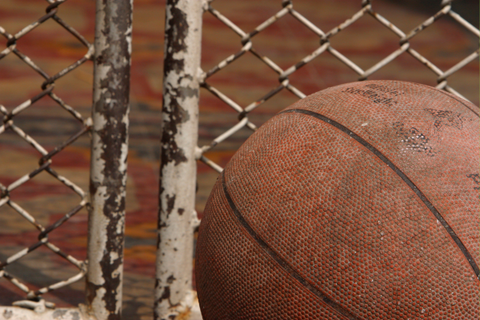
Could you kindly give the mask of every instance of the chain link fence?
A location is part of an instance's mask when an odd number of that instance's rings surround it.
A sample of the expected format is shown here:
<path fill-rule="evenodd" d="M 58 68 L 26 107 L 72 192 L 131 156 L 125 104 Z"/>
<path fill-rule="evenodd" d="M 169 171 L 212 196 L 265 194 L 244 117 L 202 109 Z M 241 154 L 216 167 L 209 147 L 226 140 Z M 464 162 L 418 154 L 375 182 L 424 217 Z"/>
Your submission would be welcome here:
<path fill-rule="evenodd" d="M 2 224 L 2 247 L 0 251 L 0 277 L 1 297 L 19 308 L 0 307 L 1 315 L 6 318 L 55 317 L 60 315 L 69 319 L 86 319 L 90 317 L 116 319 L 120 316 L 121 308 L 126 169 L 129 79 L 131 43 L 131 1 L 105 1 L 97 4 L 95 44 L 91 43 L 75 28 L 62 18 L 61 9 L 74 24 L 81 25 L 65 0 L 46 0 L 46 3 L 26 3 L 20 8 L 8 2 L 2 5 L 18 15 L 0 21 L 0 34 L 4 37 L 5 47 L 0 53 L 2 85 L 0 136 L 0 217 Z M 76 301 L 79 297 L 61 298 L 75 293 L 71 286 L 85 287 L 78 282 L 86 277 L 86 286 L 83 300 L 87 306 L 55 311 L 55 304 L 51 300 Z M 85 93 L 85 88 L 71 76 L 90 60 L 94 61 L 94 76 L 89 68 L 82 75 L 89 88 Z M 76 216 L 85 211 L 89 214 L 89 222 Z M 92 157 L 88 151 L 79 152 L 78 141 L 83 149 L 91 147 Z M 26 26 L 20 24 L 32 16 L 36 16 Z M 39 75 L 38 80 L 32 81 L 31 70 Z M 74 170 L 75 164 L 86 167 L 81 170 Z M 88 239 L 78 235 L 88 232 Z M 87 174 L 90 161 L 90 182 Z M 85 96 L 89 107 L 84 108 Z M 8 85 L 9 76 L 14 85 Z M 22 84 L 21 79 L 29 79 Z"/>
<path fill-rule="evenodd" d="M 238 52 L 227 57 L 212 68 L 201 73 L 199 85 L 238 113 L 238 122 L 226 131 L 213 139 L 210 143 L 197 147 L 197 158 L 219 173 L 222 169 L 221 165 L 208 157 L 207 153 L 245 127 L 253 131 L 258 127 L 249 118 L 250 113 L 258 108 L 284 90 L 288 90 L 299 99 L 305 98 L 306 94 L 300 90 L 290 78 L 301 68 L 308 68 L 309 63 L 323 55 L 329 54 L 342 64 L 357 74 L 357 81 L 366 80 L 377 72 L 402 55 L 408 54 L 418 61 L 427 70 L 431 72 L 431 76 L 437 83 L 436 88 L 445 90 L 462 98 L 466 99 L 462 94 L 449 84 L 448 79 L 471 62 L 478 60 L 479 54 L 478 48 L 446 70 L 442 69 L 418 51 L 410 42 L 428 28 L 434 28 L 437 21 L 441 18 L 447 16 L 451 17 L 455 23 L 477 40 L 480 36 L 479 29 L 463 18 L 452 9 L 452 1 L 441 1 L 439 11 L 411 30 L 403 30 L 382 16 L 381 12 L 375 11 L 375 1 L 362 0 L 358 4 L 358 11 L 337 26 L 329 30 L 323 30 L 295 9 L 294 4 L 299 1 L 282 0 L 277 3 L 279 10 L 272 16 L 252 30 L 244 31 L 237 25 L 215 8 L 215 1 L 207 1 L 204 7 L 206 14 L 210 14 L 236 34 L 241 45 Z M 256 50 L 252 41 L 268 28 L 275 24 L 288 14 L 317 36 L 318 47 L 304 58 L 288 67 L 282 69 L 274 60 Z M 209 83 L 209 79 L 215 74 L 224 70 L 231 64 L 238 62 L 248 51 L 271 70 L 272 77 L 278 78 L 278 86 L 263 95 L 263 96 L 247 105 L 242 106 L 228 95 Z M 345 54 L 335 48 L 332 42 L 336 37 L 347 30 L 358 32 L 360 38 L 368 38 L 370 30 L 356 31 L 356 25 L 363 16 L 369 16 L 375 20 L 378 28 L 387 28 L 391 33 L 391 38 L 395 39 L 398 44 L 398 48 L 379 61 L 364 70 Z M 450 44 L 446 42 L 442 45 L 446 47 Z M 236 77 L 231 72 L 230 77 Z"/>
<path fill-rule="evenodd" d="M 65 1 L 58 1 L 48 0 L 45 6 L 45 14 L 15 33 L 0 25 L 0 33 L 6 40 L 5 48 L 0 52 L 0 63 L 7 58 L 14 57 L 33 70 L 39 75 L 37 94 L 16 106 L 0 105 L 2 120 L 0 127 L 0 137 L 9 135 L 6 139 L 11 141 L 13 135 L 27 143 L 37 153 L 38 165 L 34 168 L 23 168 L 26 174 L 6 185 L 0 184 L 0 210 L 4 207 L 10 207 L 11 211 L 1 210 L 2 214 L 19 214 L 23 219 L 23 223 L 32 225 L 37 231 L 37 241 L 32 243 L 28 246 L 11 254 L 0 261 L 0 277 L 7 280 L 13 285 L 25 293 L 25 297 L 33 302 L 24 301 L 13 303 L 17 305 L 36 306 L 33 301 L 40 300 L 42 294 L 68 285 L 81 279 L 86 274 L 86 268 L 83 259 L 71 255 L 62 248 L 62 244 L 49 239 L 49 234 L 67 222 L 87 205 L 87 192 L 73 182 L 66 176 L 61 175 L 55 168 L 55 157 L 67 147 L 71 145 L 80 137 L 86 134 L 90 129 L 92 122 L 91 117 L 85 117 L 55 92 L 55 82 L 64 77 L 91 59 L 94 52 L 93 45 L 86 40 L 82 35 L 64 21 L 58 13 L 60 7 Z M 72 39 L 84 48 L 84 55 L 69 66 L 52 74 L 41 68 L 35 60 L 21 50 L 19 45 L 24 37 L 28 36 L 44 23 L 52 21 L 70 34 Z M 35 218 L 43 208 L 25 209 L 16 199 L 15 190 L 23 187 L 41 173 L 46 173 L 55 179 L 57 184 L 73 191 L 78 197 L 78 201 L 56 221 L 47 225 Z M 25 121 L 17 121 L 22 113 L 28 113 L 30 109 L 35 109 L 42 98 L 50 99 L 58 109 L 62 109 L 68 112 L 71 118 L 78 123 L 79 129 L 72 135 L 56 146 L 49 145 L 45 146 L 35 138 L 27 133 L 22 127 Z M 16 262 L 40 248 L 47 248 L 69 264 L 77 269 L 77 273 L 71 277 L 37 289 L 12 273 L 16 268 Z M 46 307 L 54 307 L 51 303 L 47 302 Z M 2 163 L 3 168 L 8 167 L 8 163 Z"/>
<path fill-rule="evenodd" d="M 374 78 L 394 63 L 408 56 L 422 68 L 437 87 L 463 98 L 472 96 L 463 92 L 452 79 L 472 65 L 478 79 L 478 47 L 479 29 L 452 9 L 453 1 L 438 1 L 438 11 L 430 16 L 424 16 L 417 26 L 409 29 L 397 19 L 387 19 L 376 1 L 355 1 L 357 8 L 340 23 L 330 27 L 315 20 L 308 8 L 332 9 L 328 1 L 279 0 L 266 2 L 250 1 L 236 2 L 205 0 L 168 0 L 166 8 L 166 35 L 163 128 L 160 175 L 161 179 L 157 248 L 157 271 L 155 289 L 155 319 L 174 318 L 192 305 L 191 281 L 193 232 L 198 225 L 195 208 L 201 212 L 205 197 L 194 204 L 195 182 L 200 185 L 199 193 L 208 194 L 212 179 L 204 183 L 202 176 L 195 173 L 196 160 L 213 172 L 220 172 L 233 151 L 223 152 L 236 147 L 269 117 L 293 102 L 325 87 L 315 85 L 307 86 L 301 80 L 306 70 L 328 56 L 330 63 L 354 75 L 354 81 Z M 33 94 L 28 91 L 28 98 L 21 101 L 0 96 L 0 172 L 7 172 L 11 163 L 16 172 L 0 182 L 0 215 L 15 216 L 16 223 L 31 231 L 23 241 L 24 247 L 13 246 L 0 251 L 0 280 L 24 294 L 24 301 L 16 301 L 15 305 L 40 310 L 55 306 L 42 298 L 47 293 L 67 287 L 92 272 L 87 287 L 89 304 L 100 305 L 98 320 L 110 312 L 119 318 L 121 303 L 121 253 L 123 249 L 123 221 L 121 199 L 126 176 L 124 166 L 125 144 L 108 140 L 109 135 L 126 137 L 128 124 L 123 122 L 128 110 L 116 115 L 107 114 L 101 106 L 110 104 L 117 93 L 104 95 L 111 87 L 101 85 L 103 78 L 114 65 L 104 65 L 96 85 L 97 121 L 75 106 L 75 101 L 61 93 L 58 84 L 93 60 L 100 65 L 105 60 L 95 58 L 94 46 L 64 20 L 60 11 L 66 0 L 46 0 L 43 13 L 18 30 L 0 24 L 0 32 L 4 39 L 4 48 L 0 53 L 0 67 L 4 61 L 19 63 L 40 76 Z M 28 37 L 35 37 L 35 30 L 49 23 L 51 28 L 68 34 L 71 45 L 83 52 L 70 66 L 47 71 L 22 43 Z M 71 246 L 51 236 L 84 211 L 104 213 L 108 223 L 103 225 L 105 219 L 96 220 L 101 227 L 90 232 L 109 242 L 92 256 L 97 260 L 88 267 L 83 254 L 73 254 Z M 417 39 L 425 40 L 427 31 L 437 27 L 448 17 L 451 28 L 461 29 L 474 44 L 470 52 L 455 55 L 456 61 L 447 67 L 417 48 Z M 90 143 L 89 134 L 97 137 L 96 166 L 93 170 L 94 191 L 87 191 L 88 178 L 81 179 L 56 167 L 59 162 L 75 160 L 61 155 L 81 140 L 84 145 Z M 58 257 L 57 268 L 75 270 L 63 273 L 61 279 L 41 281 L 41 287 L 33 284 L 17 271 L 20 262 L 35 254 Z M 61 205 L 63 211 L 52 220 L 40 218 L 44 203 L 25 205 L 24 196 L 30 192 L 39 178 L 49 181 L 48 188 L 75 195 Z M 383 30 L 393 45 L 385 45 L 386 54 L 372 62 L 378 55 L 366 52 L 370 59 L 362 60 L 342 45 L 342 34 L 355 33 L 360 44 L 370 42 L 376 36 L 362 25 L 365 18 L 375 27 Z M 288 18 L 301 32 L 285 32 L 292 44 L 305 32 L 315 41 L 307 53 L 293 62 L 283 58 L 289 54 L 267 49 L 287 39 L 275 38 L 270 31 Z M 76 123 L 63 132 L 60 125 L 50 125 L 51 137 L 36 135 L 22 115 L 31 114 L 33 119 L 41 112 L 65 114 L 59 123 Z M 208 23 L 224 35 L 237 41 L 236 50 L 209 48 L 208 37 L 201 45 L 203 13 L 203 30 Z M 103 185 L 105 168 L 115 168 L 111 174 L 121 180 L 116 189 Z M 7 153 L 5 145 L 23 144 L 27 146 L 10 158 L 2 159 Z M 30 271 L 41 279 L 45 265 L 32 263 Z M 123 33 L 128 41 L 131 30 L 123 27 L 111 34 L 114 38 Z M 109 276 L 94 274 L 107 267 L 109 260 L 114 268 Z M 103 154 L 102 150 L 110 145 L 117 147 L 117 154 Z M 108 302 L 102 301 L 102 290 L 111 290 Z M 332 70 L 315 75 L 320 79 L 332 76 Z M 115 204 L 112 213 L 104 210 L 107 201 Z M 22 154 L 35 159 L 21 166 Z M 296 60 L 301 50 L 294 45 L 289 52 L 299 51 L 292 55 Z M 120 194 L 119 198 L 104 196 L 103 190 L 109 190 L 111 195 Z M 227 6 L 243 6 L 241 11 L 227 10 Z M 212 62 L 208 49 L 216 51 L 213 56 L 221 58 Z M 113 40 L 102 39 L 102 51 Z M 99 12 L 106 12 L 114 5 L 110 2 Z M 106 124 L 101 121 L 111 116 L 117 119 Z M 128 71 L 123 70 L 116 75 L 128 78 Z M 128 97 L 119 98 L 123 107 L 128 103 Z M 252 77 L 245 78 L 245 71 L 250 69 Z M 88 202 L 90 192 L 96 201 Z M 210 127 L 211 122 L 222 123 L 215 127 Z M 449 47 L 449 42 L 434 44 Z M 221 84 L 230 81 L 231 87 Z M 9 77 L 9 71 L 0 76 Z M 444 24 L 439 33 L 446 30 Z M 202 50 L 204 61 L 200 63 Z"/>
<path fill-rule="evenodd" d="M 195 22 L 199 17 L 198 3 L 185 0 L 167 2 L 163 129 L 160 182 L 159 239 L 157 257 L 156 306 L 157 318 L 186 299 L 189 293 L 173 280 L 189 281 L 189 265 L 182 270 L 179 263 L 170 265 L 164 261 L 181 261 L 182 252 L 190 253 L 190 238 L 182 233 L 182 238 L 178 240 L 179 230 L 188 230 L 197 223 L 184 213 L 184 208 L 191 208 L 193 199 L 188 193 L 197 182 L 196 210 L 201 212 L 217 175 L 243 141 L 270 117 L 297 100 L 327 87 L 347 82 L 371 79 L 397 79 L 427 83 L 463 98 L 478 99 L 478 88 L 463 94 L 464 84 L 474 79 L 468 86 L 478 87 L 478 44 L 479 30 L 451 8 L 453 1 L 438 1 L 432 16 L 410 10 L 399 10 L 399 4 L 390 2 L 389 19 L 381 12 L 387 8 L 385 1 L 312 1 L 290 0 L 262 2 L 254 1 L 231 2 L 218 0 L 203 0 L 203 39 L 194 31 L 200 29 Z M 326 28 L 335 19 L 356 5 L 356 9 L 333 26 Z M 431 58 L 432 50 L 448 56 L 448 63 Z M 461 70 L 468 70 L 463 85 L 457 86 L 456 74 L 465 77 Z M 190 169 L 194 159 L 199 161 L 195 180 Z M 309 69 L 314 70 L 311 83 L 304 79 Z M 456 50 L 458 36 L 465 39 L 461 49 Z M 199 118 L 198 144 L 193 146 L 189 136 L 197 143 L 197 122 Z M 203 62 L 197 67 L 201 47 Z M 416 25 L 410 26 L 410 18 L 415 18 Z M 327 63 L 315 64 L 324 58 Z M 309 51 L 298 58 L 307 47 Z M 427 32 L 434 30 L 434 37 Z M 368 49 L 376 42 L 376 48 Z"/>

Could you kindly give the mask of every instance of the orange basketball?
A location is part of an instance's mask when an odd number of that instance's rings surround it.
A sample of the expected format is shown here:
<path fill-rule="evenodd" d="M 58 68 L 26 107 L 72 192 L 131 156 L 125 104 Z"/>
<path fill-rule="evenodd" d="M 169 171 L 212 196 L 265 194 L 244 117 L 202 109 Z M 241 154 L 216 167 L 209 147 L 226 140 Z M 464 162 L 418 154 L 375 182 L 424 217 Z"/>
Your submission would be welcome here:
<path fill-rule="evenodd" d="M 479 266 L 480 261 L 479 144 L 479 112 L 476 106 L 451 94 L 423 85 L 397 81 L 367 81 L 338 86 L 316 93 L 294 104 L 271 119 L 247 140 L 225 168 L 210 195 L 200 229 L 196 252 L 196 274 L 198 295 L 203 319 L 480 319 L 480 295 Z"/>

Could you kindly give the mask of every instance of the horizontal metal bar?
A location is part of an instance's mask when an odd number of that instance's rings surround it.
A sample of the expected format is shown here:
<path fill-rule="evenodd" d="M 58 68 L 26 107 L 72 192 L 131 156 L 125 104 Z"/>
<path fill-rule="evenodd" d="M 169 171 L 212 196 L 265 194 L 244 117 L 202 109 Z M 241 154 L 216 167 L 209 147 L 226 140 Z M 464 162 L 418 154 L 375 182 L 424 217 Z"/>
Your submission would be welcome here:
<path fill-rule="evenodd" d="M 26 308 L 18 307 L 0 307 L 0 320 L 27 320 L 25 319 L 34 320 L 59 320 L 57 319 L 66 320 L 97 320 L 93 317 L 88 315 L 84 306 L 80 306 L 79 308 L 68 308 L 48 309 L 40 305 L 36 307 L 36 310 L 31 310 Z M 32 307 L 35 308 L 33 304 Z"/>

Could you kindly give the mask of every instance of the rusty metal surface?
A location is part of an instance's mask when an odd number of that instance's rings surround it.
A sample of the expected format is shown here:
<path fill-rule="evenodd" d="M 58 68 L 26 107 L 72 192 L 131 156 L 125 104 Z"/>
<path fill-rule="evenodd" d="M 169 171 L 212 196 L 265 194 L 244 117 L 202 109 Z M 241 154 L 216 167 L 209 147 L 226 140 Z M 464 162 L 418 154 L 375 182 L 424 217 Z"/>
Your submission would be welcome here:
<path fill-rule="evenodd" d="M 22 304 L 21 302 L 18 306 L 8 307 L 0 307 L 0 320 L 28 320 L 32 319 L 39 320 L 49 320 L 53 319 L 70 320 L 97 320 L 89 316 L 85 306 L 81 304 L 79 308 L 66 308 L 48 309 L 44 303 L 35 303 L 30 301 L 26 301 Z"/>
<path fill-rule="evenodd" d="M 196 223 L 196 214 L 194 210 L 196 165 L 195 156 L 195 149 L 197 142 L 199 85 L 197 77 L 200 61 L 200 51 L 202 2 L 197 0 L 169 0 L 166 7 L 163 106 L 162 113 L 162 130 L 160 164 L 159 210 L 154 315 L 155 319 L 171 318 L 188 311 L 193 302 L 194 295 L 191 291 L 193 240 L 193 229 Z"/>
<path fill-rule="evenodd" d="M 98 319 L 121 319 L 125 212 L 126 180 L 128 141 L 128 127 L 132 14 L 133 0 L 98 0 L 97 4 L 94 70 L 92 145 L 90 185 L 91 204 L 89 211 L 88 265 L 86 294 L 89 311 Z"/>

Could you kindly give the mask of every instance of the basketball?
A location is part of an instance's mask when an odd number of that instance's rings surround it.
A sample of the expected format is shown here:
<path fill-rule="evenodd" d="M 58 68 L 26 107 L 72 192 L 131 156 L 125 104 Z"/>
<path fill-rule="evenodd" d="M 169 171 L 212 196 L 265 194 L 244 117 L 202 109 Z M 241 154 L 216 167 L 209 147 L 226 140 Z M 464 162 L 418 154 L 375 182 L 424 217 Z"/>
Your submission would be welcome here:
<path fill-rule="evenodd" d="M 398 81 L 365 81 L 337 86 L 318 92 L 295 103 L 265 123 L 243 144 L 220 175 L 207 203 L 197 242 L 195 272 L 199 302 L 203 319 L 479 319 L 480 283 L 479 279 L 480 239 L 479 115 L 478 107 L 447 92 L 423 85 Z"/>

